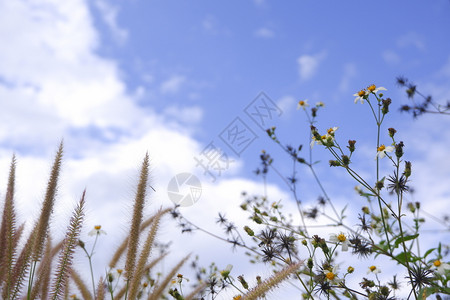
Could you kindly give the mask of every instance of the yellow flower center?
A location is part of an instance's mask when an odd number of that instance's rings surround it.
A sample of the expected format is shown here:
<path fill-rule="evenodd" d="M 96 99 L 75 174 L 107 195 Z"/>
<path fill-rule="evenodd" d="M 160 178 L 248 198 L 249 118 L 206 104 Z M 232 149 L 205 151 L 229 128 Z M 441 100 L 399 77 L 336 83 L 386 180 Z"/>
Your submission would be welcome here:
<path fill-rule="evenodd" d="M 358 92 L 358 96 L 361 97 L 365 96 L 365 92 L 366 91 L 362 90 Z"/>
<path fill-rule="evenodd" d="M 117 273 L 120 274 L 122 274 L 123 270 L 121 269 L 117 269 Z"/>
<path fill-rule="evenodd" d="M 95 226 L 94 227 L 95 230 L 100 230 L 101 229 L 101 225 L 97 225 Z"/>
<path fill-rule="evenodd" d="M 382 145 L 378 147 L 377 150 L 379 152 L 384 151 L 386 149 L 385 145 Z"/>
<path fill-rule="evenodd" d="M 342 242 L 346 241 L 346 239 L 345 235 L 341 233 L 341 234 L 338 235 L 337 238 L 340 242 Z"/>
<path fill-rule="evenodd" d="M 332 134 L 334 132 L 333 128 L 329 128 L 327 131 L 328 134 Z"/>
<path fill-rule="evenodd" d="M 329 272 L 325 275 L 327 279 L 331 281 L 332 280 L 334 279 L 336 275 L 332 272 Z"/>
<path fill-rule="evenodd" d="M 370 92 L 373 92 L 376 88 L 377 87 L 373 84 L 371 85 L 367 88 Z"/>
<path fill-rule="evenodd" d="M 145 289 L 148 285 L 148 283 L 146 282 L 145 283 L 144 281 L 143 286 Z"/>
<path fill-rule="evenodd" d="M 301 100 L 301 102 L 300 100 L 298 104 L 301 106 L 304 106 L 305 105 L 305 101 Z"/>
<path fill-rule="evenodd" d="M 233 299 L 234 300 L 239 300 L 243 297 L 240 295 L 236 295 L 238 296 L 234 296 Z"/>
<path fill-rule="evenodd" d="M 370 266 L 369 268 L 371 272 L 373 272 L 377 269 L 376 266 Z"/>
<path fill-rule="evenodd" d="M 434 266 L 439 267 L 441 264 L 440 260 L 435 260 L 437 261 L 434 261 L 433 265 L 434 263 Z"/>
<path fill-rule="evenodd" d="M 327 138 L 327 136 L 326 135 L 322 135 L 321 138 L 322 140 L 326 140 Z"/>

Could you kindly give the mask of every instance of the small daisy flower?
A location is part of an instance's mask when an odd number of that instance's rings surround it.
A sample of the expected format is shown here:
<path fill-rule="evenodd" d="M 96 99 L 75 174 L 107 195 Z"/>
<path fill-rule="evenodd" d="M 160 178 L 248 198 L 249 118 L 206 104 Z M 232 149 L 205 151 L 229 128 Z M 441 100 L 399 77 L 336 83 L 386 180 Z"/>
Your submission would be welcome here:
<path fill-rule="evenodd" d="M 377 153 L 375 159 L 378 157 L 381 159 L 385 157 L 386 156 L 386 152 L 393 152 L 395 148 L 392 146 L 388 146 L 382 145 L 377 148 Z"/>
<path fill-rule="evenodd" d="M 179 284 L 180 284 L 184 281 L 183 280 L 189 281 L 188 279 L 184 278 L 185 277 L 181 274 L 177 274 L 176 278 L 172 279 L 171 282 L 172 285 Z"/>
<path fill-rule="evenodd" d="M 374 273 L 372 274 L 377 274 L 381 272 L 381 270 L 377 267 L 372 265 L 371 267 L 370 265 L 368 272 L 367 270 L 367 274 Z"/>
<path fill-rule="evenodd" d="M 321 101 L 320 101 L 315 104 L 317 108 L 318 107 L 323 107 L 326 105 Z"/>
<path fill-rule="evenodd" d="M 352 95 L 356 97 L 354 100 L 355 105 L 359 100 L 363 105 L 364 101 L 369 93 L 365 90 L 360 90 L 360 91 Z"/>
<path fill-rule="evenodd" d="M 227 279 L 229 276 L 231 270 L 233 266 L 230 264 L 228 264 L 226 268 L 220 272 L 221 275 L 223 279 Z"/>
<path fill-rule="evenodd" d="M 101 229 L 101 225 L 95 225 L 93 229 L 87 234 L 90 236 L 99 235 L 101 234 L 105 234 L 106 236 L 106 232 L 105 231 Z"/>
<path fill-rule="evenodd" d="M 339 127 L 331 127 L 333 128 L 329 128 L 327 131 L 327 134 L 334 137 L 334 134 L 338 128 Z"/>
<path fill-rule="evenodd" d="M 327 281 L 332 284 L 337 284 L 341 282 L 343 280 L 339 278 L 338 278 L 337 274 L 338 270 L 338 267 L 336 266 L 334 267 L 333 267 L 332 271 L 326 270 L 324 270 L 324 274 Z"/>
<path fill-rule="evenodd" d="M 308 101 L 309 100 L 300 100 L 298 103 L 297 109 L 303 108 L 304 109 L 309 106 Z"/>
<path fill-rule="evenodd" d="M 313 148 L 314 144 L 330 146 L 333 142 L 334 141 L 334 132 L 331 133 L 333 133 L 332 135 L 330 134 L 322 135 L 320 138 L 320 140 L 316 139 L 314 135 L 312 138 L 312 140 L 310 144 L 310 147 Z M 336 128 L 337 130 L 337 127 L 333 127 Z"/>
<path fill-rule="evenodd" d="M 433 269 L 435 269 L 438 274 L 443 275 L 445 274 L 446 270 L 450 270 L 450 264 L 446 263 L 443 263 L 439 260 L 437 260 L 433 262 L 432 270 Z"/>
<path fill-rule="evenodd" d="M 376 85 L 373 84 L 371 85 L 367 88 L 368 92 L 375 94 L 379 93 L 377 92 L 380 91 L 386 91 L 387 89 L 383 87 L 378 87 L 377 89 Z"/>
<path fill-rule="evenodd" d="M 341 249 L 343 252 L 348 251 L 348 247 L 350 243 L 344 233 L 341 233 L 337 235 L 335 234 L 331 234 L 330 237 L 330 241 L 338 244 L 340 243 L 342 247 L 341 248 Z"/>

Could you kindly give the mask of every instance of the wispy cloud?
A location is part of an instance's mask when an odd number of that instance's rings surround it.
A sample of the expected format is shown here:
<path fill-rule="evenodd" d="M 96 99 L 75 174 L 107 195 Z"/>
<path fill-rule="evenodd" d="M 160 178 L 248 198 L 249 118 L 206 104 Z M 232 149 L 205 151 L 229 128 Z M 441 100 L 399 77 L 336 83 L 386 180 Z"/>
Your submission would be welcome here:
<path fill-rule="evenodd" d="M 202 120 L 203 115 L 203 111 L 202 108 L 197 106 L 193 107 L 184 107 L 170 106 L 164 110 L 165 114 L 168 116 L 174 117 L 172 118 L 183 123 L 193 124 L 198 123 Z"/>
<path fill-rule="evenodd" d="M 211 34 L 216 34 L 219 32 L 218 25 L 218 21 L 216 17 L 210 14 L 203 19 L 202 24 L 203 29 L 207 32 Z"/>
<path fill-rule="evenodd" d="M 96 6 L 99 10 L 103 20 L 110 30 L 113 36 L 116 41 L 122 44 L 126 41 L 128 37 L 128 33 L 125 29 L 120 27 L 117 22 L 117 17 L 119 9 L 118 7 L 113 5 L 110 3 L 103 0 L 98 0 L 94 2 Z"/>
<path fill-rule="evenodd" d="M 296 98 L 290 95 L 286 95 L 288 96 L 281 97 L 277 102 L 277 106 L 283 111 L 285 115 L 289 115 L 291 113 L 289 112 L 295 111 L 295 109 L 297 106 L 298 99 L 297 101 Z"/>
<path fill-rule="evenodd" d="M 417 49 L 418 50 L 423 51 L 426 49 L 426 45 L 423 37 L 417 33 L 415 32 L 410 32 L 400 37 L 397 41 L 397 46 L 402 48 L 409 47 L 413 47 Z"/>
<path fill-rule="evenodd" d="M 178 75 L 174 75 L 162 83 L 160 89 L 162 94 L 174 93 L 178 92 L 183 84 L 185 83 L 186 79 L 184 76 Z"/>
<path fill-rule="evenodd" d="M 316 74 L 320 64 L 326 57 L 326 53 L 327 52 L 323 51 L 322 52 L 312 55 L 301 55 L 297 60 L 298 67 L 300 79 L 304 81 L 305 80 L 311 79 Z"/>
<path fill-rule="evenodd" d="M 347 92 L 349 91 L 352 79 L 357 75 L 357 71 L 356 64 L 352 63 L 348 63 L 344 65 L 343 75 L 339 84 L 339 91 L 343 92 Z"/>
<path fill-rule="evenodd" d="M 263 27 L 255 31 L 255 35 L 256 37 L 265 38 L 271 38 L 275 37 L 275 32 L 269 28 Z"/>
<path fill-rule="evenodd" d="M 382 57 L 386 63 L 391 64 L 396 64 L 400 62 L 401 60 L 400 56 L 394 51 L 389 49 L 382 52 Z"/>

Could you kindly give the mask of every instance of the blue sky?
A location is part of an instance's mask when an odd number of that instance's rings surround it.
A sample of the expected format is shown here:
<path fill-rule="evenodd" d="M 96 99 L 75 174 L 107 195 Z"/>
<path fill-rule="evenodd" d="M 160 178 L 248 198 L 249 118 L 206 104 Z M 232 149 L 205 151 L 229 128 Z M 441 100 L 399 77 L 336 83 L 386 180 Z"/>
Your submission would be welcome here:
<path fill-rule="evenodd" d="M 65 163 L 55 225 L 65 221 L 77 198 L 86 186 L 89 205 L 86 232 L 95 224 L 102 224 L 108 233 L 105 250 L 126 232 L 126 218 L 138 166 L 147 150 L 151 156 L 153 184 L 157 192 L 151 195 L 153 206 L 170 205 L 166 192 L 168 181 L 179 172 L 192 172 L 198 176 L 203 186 L 202 199 L 184 212 L 204 226 L 212 226 L 217 211 L 226 211 L 240 225 L 246 224 L 246 216 L 238 211 L 240 191 L 262 193 L 261 179 L 254 176 L 260 151 L 265 148 L 276 158 L 274 166 L 283 173 L 290 172 L 289 160 L 245 111 L 263 91 L 280 110 L 266 122 L 268 126 L 275 125 L 283 141 L 296 146 L 302 143 L 307 156 L 309 141 L 308 125 L 302 110 L 296 110 L 298 100 L 307 99 L 312 104 L 322 100 L 326 105 L 319 115 L 317 126 L 321 131 L 336 125 L 341 142 L 356 138 L 359 152 L 355 157 L 355 163 L 362 173 L 373 179 L 373 158 L 375 154 L 375 127 L 367 106 L 353 103 L 353 94 L 373 83 L 387 88 L 386 95 L 392 98 L 391 112 L 384 128 L 395 127 L 414 166 L 415 201 L 422 201 L 426 210 L 437 215 L 448 209 L 448 186 L 450 162 L 447 156 L 450 137 L 449 120 L 442 116 L 424 116 L 414 121 L 409 115 L 401 114 L 397 109 L 407 101 L 404 91 L 395 85 L 395 78 L 402 74 L 419 84 L 419 88 L 443 104 L 450 98 L 450 2 L 442 0 L 430 1 L 197 1 L 81 1 L 12 1 L 0 0 L 0 112 L 0 184 L 4 190 L 11 153 L 18 155 L 18 185 L 17 196 L 23 219 L 35 216 L 42 196 L 51 159 L 59 142 L 63 138 L 66 146 Z M 341 170 L 327 168 L 328 155 L 319 147 L 314 147 L 314 158 L 325 162 L 317 170 L 338 205 L 359 209 L 358 198 L 352 193 L 354 184 Z M 197 167 L 195 160 L 212 141 L 233 161 L 214 182 Z M 219 137 L 237 118 L 252 132 L 254 140 L 237 155 Z M 226 265 L 219 257 L 229 255 L 221 244 L 214 246 L 197 235 L 184 242 L 188 249 L 174 248 L 174 254 L 179 256 L 185 251 L 199 251 L 206 263 L 214 259 Z M 318 190 L 307 171 L 299 168 L 301 196 L 307 206 L 318 198 Z M 292 199 L 278 176 L 271 176 L 269 192 L 275 200 L 284 199 L 288 209 L 293 207 Z M 175 229 L 162 229 L 167 238 L 181 239 Z M 240 265 L 246 258 L 235 256 L 228 258 Z M 253 269 L 238 269 L 243 274 Z"/>

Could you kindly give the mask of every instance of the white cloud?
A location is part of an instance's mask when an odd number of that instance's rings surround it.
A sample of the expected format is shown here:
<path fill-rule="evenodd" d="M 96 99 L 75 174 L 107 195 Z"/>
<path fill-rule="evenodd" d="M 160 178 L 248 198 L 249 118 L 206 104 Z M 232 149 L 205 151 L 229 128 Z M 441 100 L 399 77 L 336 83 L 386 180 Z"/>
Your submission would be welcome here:
<path fill-rule="evenodd" d="M 184 76 L 177 75 L 173 75 L 168 79 L 161 84 L 160 90 L 162 94 L 174 93 L 178 92 L 183 84 L 185 83 L 186 79 Z"/>
<path fill-rule="evenodd" d="M 116 41 L 122 44 L 125 42 L 128 37 L 128 32 L 124 29 L 119 26 L 117 22 L 117 15 L 119 10 L 117 6 L 113 6 L 113 5 L 103 0 L 98 0 L 94 2 L 96 6 L 99 10 L 104 22 L 107 25 Z"/>
<path fill-rule="evenodd" d="M 272 30 L 264 27 L 262 28 L 261 28 L 254 32 L 256 37 L 267 38 L 271 38 L 275 37 L 275 32 Z"/>
<path fill-rule="evenodd" d="M 445 77 L 450 79 L 450 56 L 449 56 L 446 62 L 442 67 L 440 71 L 439 70 L 438 75 Z"/>
<path fill-rule="evenodd" d="M 357 73 L 357 69 L 355 64 L 353 63 L 348 63 L 344 65 L 344 68 L 343 73 L 339 87 L 339 91 L 344 92 L 348 92 L 350 88 L 351 80 L 355 77 Z"/>
<path fill-rule="evenodd" d="M 172 117 L 174 119 L 179 121 L 183 123 L 199 123 L 201 120 L 203 116 L 203 110 L 199 107 L 184 107 L 182 108 L 174 106 L 170 106 L 164 110 L 165 114 Z"/>
<path fill-rule="evenodd" d="M 319 53 L 314 55 L 304 55 L 300 56 L 297 60 L 299 71 L 300 79 L 302 80 L 306 80 L 310 79 L 316 74 L 320 64 L 326 57 L 326 52 L 323 51 Z"/>
<path fill-rule="evenodd" d="M 0 42 L 9 47 L 0 47 L 0 61 L 4 62 L 0 71 L 0 97 L 2 101 L 0 135 L 0 182 L 4 183 L 12 154 L 16 150 L 18 159 L 16 197 L 20 213 L 19 222 L 37 217 L 47 181 L 53 154 L 60 139 L 64 138 L 65 152 L 58 197 L 52 221 L 55 239 L 61 238 L 73 208 L 84 188 L 87 188 L 87 217 L 82 237 L 89 247 L 93 242 L 85 235 L 94 224 L 101 224 L 108 233 L 98 245 L 96 253 L 108 253 L 126 233 L 139 166 L 145 152 L 149 152 L 151 164 L 151 184 L 157 191 L 150 193 L 148 215 L 161 205 L 172 206 L 166 194 L 167 184 L 171 177 L 180 172 L 196 172 L 204 185 L 204 195 L 197 206 L 190 208 L 193 215 L 208 213 L 211 218 L 199 218 L 199 225 L 204 225 L 203 221 L 215 221 L 213 212 L 230 204 L 230 191 L 237 195 L 249 183 L 244 180 L 227 180 L 243 166 L 239 160 L 234 163 L 218 184 L 209 183 L 202 170 L 197 167 L 194 158 L 204 147 L 190 136 L 189 126 L 202 119 L 202 110 L 198 107 L 169 107 L 161 116 L 148 109 L 139 107 L 135 98 L 147 92 L 141 89 L 130 94 L 120 76 L 120 71 L 113 60 L 103 58 L 97 54 L 98 38 L 87 4 L 83 1 L 69 0 L 62 2 L 48 0 L 40 4 L 24 2 L 0 2 Z M 215 253 L 213 259 L 219 262 L 217 252 L 224 258 L 229 250 L 221 245 L 205 244 L 204 236 L 198 235 L 193 245 L 190 237 L 182 244 L 177 244 L 174 253 L 180 255 L 198 249 L 213 249 L 208 254 Z M 186 79 L 182 76 L 175 75 L 161 85 L 161 93 L 173 93 L 179 91 Z M 167 239 L 178 241 L 179 229 L 172 222 L 161 230 Z M 97 277 L 102 275 L 110 255 L 100 255 L 94 257 Z M 78 267 L 85 267 L 85 257 L 80 255 Z"/>
<path fill-rule="evenodd" d="M 285 114 L 289 115 L 290 112 L 295 111 L 295 108 L 296 110 L 298 99 L 297 101 L 295 97 L 288 95 L 283 97 L 282 97 L 277 101 L 277 105 L 283 112 L 283 114 Z"/>
<path fill-rule="evenodd" d="M 204 30 L 210 33 L 215 34 L 218 32 L 218 27 L 217 29 L 218 23 L 217 18 L 212 15 L 208 15 L 203 19 L 202 24 L 202 26 Z"/>
<path fill-rule="evenodd" d="M 400 56 L 395 52 L 391 50 L 384 50 L 382 54 L 382 58 L 384 59 L 386 63 L 391 64 L 396 64 L 400 62 L 401 60 Z"/>
<path fill-rule="evenodd" d="M 253 0 L 253 3 L 258 7 L 263 7 L 267 6 L 267 1 L 265 0 Z"/>
<path fill-rule="evenodd" d="M 398 47 L 404 48 L 407 47 L 413 47 L 417 49 L 417 50 L 424 51 L 426 48 L 425 42 L 423 37 L 420 35 L 414 32 L 410 32 L 398 38 L 397 43 Z"/>

